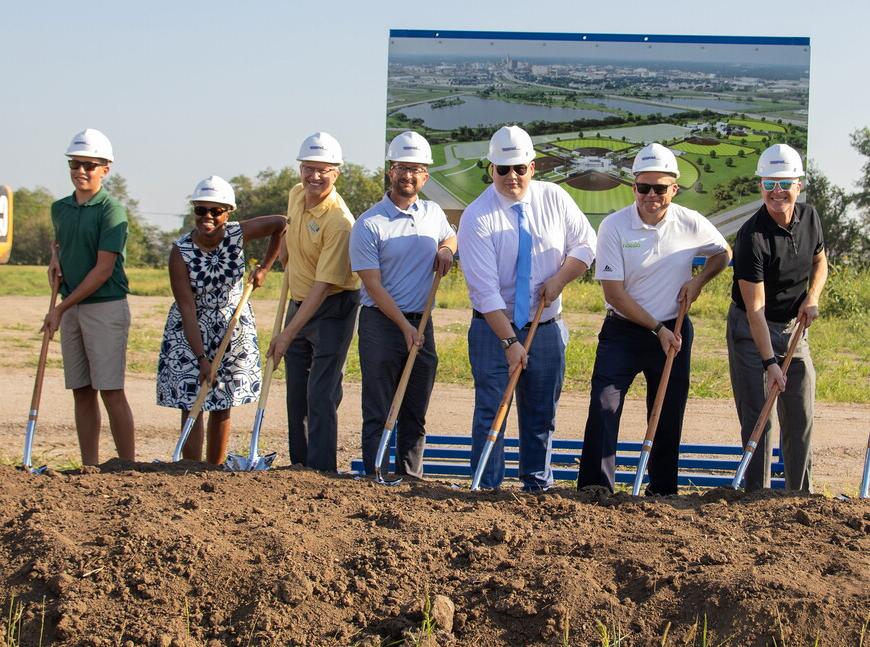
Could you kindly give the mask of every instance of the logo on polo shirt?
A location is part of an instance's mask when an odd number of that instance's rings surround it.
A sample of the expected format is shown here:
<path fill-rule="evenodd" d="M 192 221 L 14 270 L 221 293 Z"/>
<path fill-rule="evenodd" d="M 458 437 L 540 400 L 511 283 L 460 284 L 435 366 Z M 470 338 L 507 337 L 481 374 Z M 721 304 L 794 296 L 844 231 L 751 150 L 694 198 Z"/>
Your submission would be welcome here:
<path fill-rule="evenodd" d="M 605 265 L 605 266 L 603 269 L 604 272 L 613 272 L 614 270 L 609 265 Z"/>
<path fill-rule="evenodd" d="M 320 228 L 317 222 L 312 221 L 307 224 L 307 226 L 308 230 L 313 234 L 314 234 L 318 233 Z"/>
<path fill-rule="evenodd" d="M 627 241 L 622 244 L 622 247 L 627 249 L 628 248 L 640 248 L 641 246 L 641 242 L 639 241 Z"/>

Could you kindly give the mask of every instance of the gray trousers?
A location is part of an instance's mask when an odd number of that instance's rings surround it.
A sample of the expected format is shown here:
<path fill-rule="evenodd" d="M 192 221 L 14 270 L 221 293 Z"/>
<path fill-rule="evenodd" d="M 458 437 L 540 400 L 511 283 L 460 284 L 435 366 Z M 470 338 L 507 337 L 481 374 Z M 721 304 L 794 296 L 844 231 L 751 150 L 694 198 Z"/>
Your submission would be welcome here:
<path fill-rule="evenodd" d="M 812 469 L 811 442 L 816 376 L 810 353 L 807 330 L 796 348 L 787 376 L 786 390 L 778 396 L 776 406 L 779 428 L 779 440 L 784 466 L 786 489 L 812 492 Z M 752 338 L 746 313 L 732 303 L 728 312 L 726 334 L 731 382 L 741 429 L 741 435 L 744 446 L 751 434 L 768 395 L 766 373 L 762 366 L 762 359 Z M 770 486 L 771 436 L 771 422 L 768 418 L 765 429 L 748 467 L 745 481 L 747 491 Z M 787 323 L 767 322 L 774 353 L 782 361 L 797 320 L 793 320 Z"/>
<path fill-rule="evenodd" d="M 327 297 L 313 316 L 290 345 L 285 354 L 289 452 L 292 464 L 301 464 L 322 471 L 337 472 L 337 409 L 343 396 L 342 385 L 343 369 L 351 340 L 359 302 L 359 290 L 341 292 Z M 289 323 L 298 311 L 298 304 L 291 300 L 285 323 Z"/>
<path fill-rule="evenodd" d="M 409 353 L 401 330 L 377 308 L 362 307 L 359 319 L 359 353 L 362 382 L 362 452 L 366 474 L 373 474 L 378 446 L 395 393 Z M 424 345 L 418 351 L 397 419 L 396 474 L 423 478 L 423 454 L 425 447 L 425 417 L 434 383 L 438 360 L 436 352 L 431 318 L 424 331 Z M 382 467 L 384 473 L 388 472 L 389 457 L 386 453 Z M 408 319 L 416 328 L 420 321 Z"/>

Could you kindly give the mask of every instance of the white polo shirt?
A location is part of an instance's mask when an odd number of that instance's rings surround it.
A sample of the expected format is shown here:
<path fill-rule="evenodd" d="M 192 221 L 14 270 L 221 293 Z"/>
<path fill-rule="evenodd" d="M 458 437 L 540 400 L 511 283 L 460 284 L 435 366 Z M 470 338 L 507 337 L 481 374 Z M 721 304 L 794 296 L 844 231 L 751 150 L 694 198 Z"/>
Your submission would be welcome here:
<path fill-rule="evenodd" d="M 503 196 L 491 185 L 466 208 L 461 218 L 458 234 L 460 262 L 468 287 L 472 307 L 482 313 L 505 309 L 511 314 L 514 308 L 518 243 L 517 215 L 511 206 L 519 202 L 525 203 L 532 243 L 532 258 L 530 284 L 531 303 L 529 317 L 530 322 L 536 310 L 542 285 L 560 269 L 566 257 L 571 256 L 590 266 L 594 258 L 596 235 L 585 216 L 568 193 L 556 184 L 532 180 L 524 197 L 518 201 Z M 561 296 L 542 312 L 542 321 L 551 319 L 561 312 Z"/>
<path fill-rule="evenodd" d="M 657 320 L 662 321 L 676 318 L 679 307 L 677 298 L 682 285 L 692 278 L 692 261 L 695 256 L 709 257 L 727 250 L 727 244 L 723 236 L 709 220 L 696 211 L 671 203 L 664 218 L 655 226 L 645 224 L 638 213 L 636 203 L 605 217 L 598 230 L 595 278 L 599 280 L 622 280 L 629 296 Z M 607 303 L 606 307 L 622 314 Z"/>

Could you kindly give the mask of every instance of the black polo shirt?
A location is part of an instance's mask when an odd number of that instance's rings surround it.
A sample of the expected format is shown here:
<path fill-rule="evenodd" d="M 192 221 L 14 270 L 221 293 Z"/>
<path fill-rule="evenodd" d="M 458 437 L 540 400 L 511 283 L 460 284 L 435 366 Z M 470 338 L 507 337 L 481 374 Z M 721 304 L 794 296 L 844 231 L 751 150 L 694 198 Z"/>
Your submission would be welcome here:
<path fill-rule="evenodd" d="M 745 306 L 737 281 L 742 280 L 754 283 L 763 282 L 765 295 L 765 318 L 770 321 L 783 323 L 795 318 L 807 292 L 814 256 L 822 252 L 824 247 L 821 223 L 817 211 L 810 205 L 796 203 L 791 228 L 787 229 L 779 225 L 772 219 L 764 205 L 742 225 L 737 234 L 734 246 L 734 262 L 732 299 L 739 308 L 745 310 Z"/>

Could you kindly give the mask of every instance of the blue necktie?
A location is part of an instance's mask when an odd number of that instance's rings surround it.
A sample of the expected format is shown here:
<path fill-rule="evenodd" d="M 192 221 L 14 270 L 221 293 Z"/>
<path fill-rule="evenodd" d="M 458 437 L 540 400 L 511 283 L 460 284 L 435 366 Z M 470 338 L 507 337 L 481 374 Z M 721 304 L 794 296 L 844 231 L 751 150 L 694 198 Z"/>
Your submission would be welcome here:
<path fill-rule="evenodd" d="M 524 203 L 516 203 L 511 208 L 517 213 L 518 235 L 518 250 L 516 266 L 516 284 L 514 314 L 514 323 L 518 328 L 522 328 L 528 323 L 530 308 L 531 255 L 532 247 L 532 239 Z"/>

